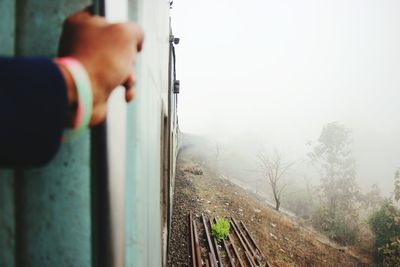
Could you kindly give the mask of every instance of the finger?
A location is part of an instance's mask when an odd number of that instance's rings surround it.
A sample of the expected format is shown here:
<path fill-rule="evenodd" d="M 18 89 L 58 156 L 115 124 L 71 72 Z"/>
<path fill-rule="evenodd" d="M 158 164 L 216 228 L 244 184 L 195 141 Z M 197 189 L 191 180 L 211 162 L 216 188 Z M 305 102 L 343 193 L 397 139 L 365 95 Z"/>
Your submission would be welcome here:
<path fill-rule="evenodd" d="M 135 92 L 134 87 L 129 88 L 131 89 L 126 90 L 125 97 L 126 101 L 128 102 L 132 101 L 135 97 Z"/>
<path fill-rule="evenodd" d="M 144 34 L 143 30 L 139 28 L 138 31 L 138 39 L 137 46 L 137 50 L 139 53 L 142 49 L 144 38 Z"/>
<path fill-rule="evenodd" d="M 134 88 L 133 90 L 135 83 L 135 77 L 133 72 L 132 71 L 127 79 L 123 84 L 126 90 L 125 95 L 126 101 L 129 102 L 133 100 L 134 96 Z"/>
<path fill-rule="evenodd" d="M 123 84 L 123 86 L 127 89 L 128 89 L 134 86 L 136 81 L 136 80 L 135 76 L 133 72 L 131 72 L 128 77 Z"/>

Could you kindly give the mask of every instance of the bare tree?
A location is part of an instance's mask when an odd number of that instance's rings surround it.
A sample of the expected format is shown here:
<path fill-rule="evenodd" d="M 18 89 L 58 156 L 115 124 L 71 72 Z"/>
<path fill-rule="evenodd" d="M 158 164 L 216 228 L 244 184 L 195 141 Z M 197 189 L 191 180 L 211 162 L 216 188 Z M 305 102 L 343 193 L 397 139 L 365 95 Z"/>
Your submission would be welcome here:
<path fill-rule="evenodd" d="M 285 162 L 282 157 L 280 153 L 275 149 L 271 157 L 262 152 L 257 155 L 259 161 L 259 165 L 261 172 L 262 170 L 263 175 L 267 180 L 272 190 L 275 202 L 275 210 L 279 211 L 281 200 L 282 193 L 287 184 L 285 183 L 284 178 L 285 173 L 294 165 L 294 162 Z"/>

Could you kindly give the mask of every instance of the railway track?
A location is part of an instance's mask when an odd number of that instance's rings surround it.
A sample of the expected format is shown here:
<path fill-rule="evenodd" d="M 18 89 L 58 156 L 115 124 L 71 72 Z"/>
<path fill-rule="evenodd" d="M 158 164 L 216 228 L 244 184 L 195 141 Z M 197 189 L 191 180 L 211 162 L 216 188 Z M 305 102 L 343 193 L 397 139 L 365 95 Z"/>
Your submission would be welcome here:
<path fill-rule="evenodd" d="M 190 210 L 188 218 L 189 228 L 190 234 L 189 234 L 191 253 L 190 255 L 192 267 L 200 267 L 204 266 L 209 267 L 220 267 L 224 266 L 241 267 L 270 267 L 264 255 L 259 248 L 243 221 L 238 221 L 233 218 L 230 218 L 230 225 L 231 227 L 229 235 L 227 239 L 218 244 L 217 240 L 211 235 L 211 226 L 219 218 L 207 218 L 204 214 L 198 215 L 194 215 Z"/>

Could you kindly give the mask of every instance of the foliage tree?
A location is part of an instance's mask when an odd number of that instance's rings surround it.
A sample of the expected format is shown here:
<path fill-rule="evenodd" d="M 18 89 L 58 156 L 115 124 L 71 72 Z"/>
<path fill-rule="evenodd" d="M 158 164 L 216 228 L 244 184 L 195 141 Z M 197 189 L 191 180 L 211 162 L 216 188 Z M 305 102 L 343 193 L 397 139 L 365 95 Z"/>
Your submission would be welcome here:
<path fill-rule="evenodd" d="M 356 207 L 357 200 L 359 195 L 358 187 L 355 181 L 356 174 L 355 163 L 352 150 L 352 143 L 351 132 L 341 124 L 337 122 L 332 122 L 324 126 L 317 143 L 308 155 L 312 162 L 317 166 L 321 174 L 320 195 L 320 206 L 315 212 L 312 219 L 314 226 L 323 231 L 333 239 L 343 244 L 355 243 L 358 225 L 358 213 Z"/>
<path fill-rule="evenodd" d="M 381 190 L 377 184 L 373 184 L 370 191 L 365 193 L 365 194 L 360 195 L 360 201 L 362 202 L 364 210 L 375 210 L 383 205 L 384 199 L 381 194 Z"/>
<path fill-rule="evenodd" d="M 370 218 L 369 222 L 371 229 L 375 235 L 375 255 L 376 259 L 380 262 L 393 262 L 398 257 L 397 264 L 400 264 L 400 243 L 397 242 L 400 237 L 400 213 L 399 209 L 394 206 L 392 200 L 387 199 L 379 210 L 375 211 Z"/>
<path fill-rule="evenodd" d="M 397 202 L 400 200 L 400 170 L 398 170 L 400 169 L 396 170 L 394 177 L 394 197 Z"/>
<path fill-rule="evenodd" d="M 372 214 L 369 220 L 369 224 L 375 236 L 375 256 L 377 260 L 383 264 L 383 266 L 400 266 L 400 210 L 394 204 L 392 199 L 386 199 L 383 203 L 381 207 Z M 395 201 L 399 201 L 400 197 L 400 171 L 396 170 L 394 177 L 394 197 Z"/>
<path fill-rule="evenodd" d="M 278 212 L 281 204 L 282 193 L 286 185 L 284 178 L 285 175 L 289 169 L 289 168 L 293 166 L 294 162 L 285 162 L 282 157 L 280 153 L 275 149 L 273 153 L 270 157 L 264 153 L 260 152 L 257 156 L 259 163 L 260 169 L 266 179 L 271 187 L 273 195 L 275 202 L 275 208 Z"/>

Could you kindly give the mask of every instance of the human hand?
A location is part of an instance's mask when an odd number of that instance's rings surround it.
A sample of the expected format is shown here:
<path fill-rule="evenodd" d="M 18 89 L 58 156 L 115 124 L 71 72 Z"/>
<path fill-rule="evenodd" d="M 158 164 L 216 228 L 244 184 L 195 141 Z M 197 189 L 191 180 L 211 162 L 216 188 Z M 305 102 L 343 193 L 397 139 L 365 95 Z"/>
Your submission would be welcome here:
<path fill-rule="evenodd" d="M 107 100 L 113 89 L 122 84 L 126 89 L 125 99 L 129 102 L 134 98 L 134 91 L 135 77 L 133 71 L 133 65 L 135 61 L 137 53 L 141 50 L 144 36 L 143 31 L 133 22 L 112 24 L 107 22 L 104 18 L 97 16 L 91 16 L 86 10 L 75 14 L 67 18 L 64 24 L 59 47 L 59 56 L 65 57 L 66 56 L 75 58 L 83 65 L 88 73 L 91 82 L 93 95 L 93 109 L 90 124 L 92 126 L 104 121 L 106 114 Z M 60 66 L 61 71 L 66 79 L 68 90 L 68 99 L 70 103 L 74 103 L 77 99 L 75 87 L 70 74 L 64 67 Z"/>

